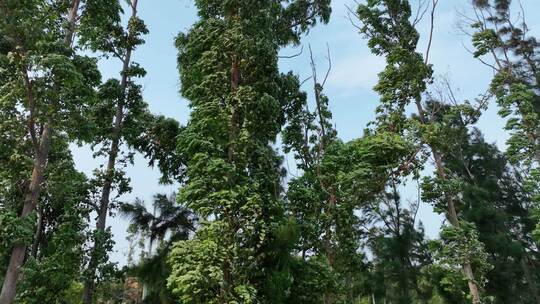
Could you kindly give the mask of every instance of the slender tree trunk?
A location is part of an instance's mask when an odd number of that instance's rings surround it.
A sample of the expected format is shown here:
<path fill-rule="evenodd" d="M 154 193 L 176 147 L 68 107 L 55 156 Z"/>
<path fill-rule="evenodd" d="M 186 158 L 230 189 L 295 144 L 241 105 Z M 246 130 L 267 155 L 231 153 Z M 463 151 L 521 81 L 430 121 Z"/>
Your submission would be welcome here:
<path fill-rule="evenodd" d="M 37 210 L 38 212 L 38 220 L 36 230 L 32 247 L 31 253 L 34 258 L 37 258 L 37 255 L 42 234 L 43 230 L 43 210 L 38 206 Z"/>
<path fill-rule="evenodd" d="M 105 232 L 107 216 L 109 211 L 110 195 L 114 177 L 116 160 L 118 155 L 121 137 L 122 125 L 124 117 L 124 109 L 126 98 L 128 77 L 127 72 L 130 66 L 132 47 L 128 47 L 123 62 L 120 87 L 123 94 L 117 105 L 114 120 L 112 139 L 110 147 L 104 183 L 102 187 L 95 232 L 101 234 Z M 102 239 L 95 242 L 91 252 L 90 259 L 87 270 L 88 276 L 85 280 L 82 300 L 84 304 L 91 304 L 93 300 L 93 296 L 95 287 L 95 281 L 96 271 L 99 263 L 98 258 L 103 246 Z M 132 13 L 131 18 L 136 17 L 138 0 L 131 0 Z M 132 33 L 127 34 L 132 36 Z"/>
<path fill-rule="evenodd" d="M 24 200 L 23 209 L 20 218 L 26 218 L 32 212 L 37 204 L 44 172 L 46 165 L 46 160 L 50 146 L 51 134 L 52 131 L 49 124 L 46 124 L 43 131 L 40 148 L 35 158 L 34 166 L 30 184 Z M 23 264 L 26 251 L 26 244 L 16 244 L 13 248 L 4 280 L 0 297 L 0 304 L 9 304 L 13 303 L 16 293 L 17 282 L 20 268 Z"/>
<path fill-rule="evenodd" d="M 469 290 L 474 304 L 481 303 L 480 293 L 474 277 L 474 273 L 471 264 L 468 262 L 464 262 L 462 265 L 462 271 L 467 279 L 468 283 Z M 450 222 L 454 227 L 459 228 L 460 226 L 453 198 L 449 195 L 447 195 L 447 215 Z M 441 156 L 432 146 L 432 151 L 434 158 L 439 177 L 443 180 L 447 180 L 447 178 Z"/>
<path fill-rule="evenodd" d="M 462 266 L 462 273 L 466 276 L 471 296 L 474 304 L 481 303 L 481 300 L 477 284 L 474 278 L 474 274 L 470 263 L 466 262 Z M 447 216 L 451 224 L 455 227 L 459 227 L 459 219 L 455 207 L 454 199 L 451 195 L 446 195 L 447 207 Z M 433 155 L 435 162 L 437 173 L 438 171 L 439 178 L 446 181 L 447 178 L 441 155 L 432 145 L 429 145 Z M 434 20 L 435 12 L 438 0 L 433 0 L 433 3 L 431 11 L 431 19 L 429 39 L 425 57 L 424 60 L 425 65 L 428 65 L 429 59 L 429 55 L 431 47 L 434 27 Z M 417 108 L 419 118 L 421 123 L 425 124 L 430 121 L 426 121 L 426 116 L 420 98 L 415 98 L 415 104 Z"/>
<path fill-rule="evenodd" d="M 328 185 L 322 180 L 320 169 L 320 164 L 317 163 L 316 171 L 319 182 L 324 192 L 328 193 L 328 199 L 325 203 L 325 210 L 326 216 L 329 220 L 325 225 L 324 229 L 325 233 L 324 243 L 323 244 L 325 253 L 329 266 L 333 269 L 335 258 L 335 252 L 334 247 L 332 244 L 333 234 L 332 227 L 336 225 L 336 221 L 334 212 L 338 201 L 335 189 L 333 185 Z M 316 67 L 310 48 L 312 75 L 314 83 L 314 92 L 316 104 L 316 111 L 319 122 L 320 132 L 319 145 L 321 158 L 324 157 L 328 140 L 325 123 L 325 119 L 322 112 L 322 105 L 321 94 L 323 89 L 324 81 L 322 85 L 318 83 Z M 334 294 L 331 290 L 324 295 L 324 304 L 330 304 L 334 303 Z M 330 56 L 329 55 L 328 59 L 331 66 Z"/>
<path fill-rule="evenodd" d="M 41 190 L 44 174 L 48 159 L 53 129 L 49 119 L 43 126 L 40 143 L 36 147 L 34 154 L 34 162 L 32 174 L 29 187 L 25 195 L 22 213 L 19 217 L 26 218 L 36 208 Z M 15 298 L 18 278 L 20 269 L 23 264 L 27 247 L 25 244 L 17 244 L 13 247 L 0 295 L 0 304 L 12 304 Z M 64 37 L 64 42 L 69 45 L 71 44 L 74 34 L 75 23 L 80 2 L 77 0 L 73 0 L 69 11 L 68 22 L 69 26 Z M 32 117 L 30 123 L 35 124 Z M 29 100 L 29 104 L 34 102 Z"/>
<path fill-rule="evenodd" d="M 232 110 L 231 118 L 230 123 L 229 138 L 228 157 L 228 161 L 232 164 L 235 160 L 235 148 L 236 144 L 235 142 L 238 136 L 239 128 L 239 109 L 237 109 L 237 105 L 235 104 Z M 238 58 L 234 57 L 231 64 L 231 93 L 234 94 L 238 90 L 240 79 L 240 72 L 239 67 Z"/>
<path fill-rule="evenodd" d="M 325 228 L 325 237 L 324 244 L 325 254 L 329 265 L 331 269 L 333 269 L 335 258 L 334 246 L 332 244 L 333 233 L 332 228 L 336 220 L 333 217 L 337 199 L 335 193 L 334 188 L 330 186 L 329 193 L 330 191 L 329 197 L 326 208 L 326 216 L 330 219 Z M 333 304 L 335 295 L 333 291 L 328 291 L 324 296 L 324 304 Z"/>
<path fill-rule="evenodd" d="M 461 265 L 462 267 L 462 271 L 466 278 L 467 278 L 469 290 L 474 304 L 481 303 L 480 293 L 474 277 L 474 273 L 471 265 L 469 262 L 465 262 Z M 454 199 L 451 195 L 446 195 L 447 207 L 447 217 L 452 226 L 459 228 L 459 220 L 455 206 Z M 438 177 L 446 182 L 447 178 L 441 154 L 431 145 L 429 145 L 432 151 L 432 154 L 434 158 Z M 419 99 L 415 103 L 417 108 L 420 120 L 422 124 L 426 124 L 425 112 Z"/>
<path fill-rule="evenodd" d="M 106 170 L 107 174 L 102 189 L 99 208 L 98 212 L 95 232 L 104 234 L 106 226 L 106 222 L 108 211 L 110 194 L 112 187 L 112 179 L 114 174 L 116 159 L 119 148 L 119 132 L 115 131 L 117 130 L 116 126 L 120 124 L 122 119 L 121 115 L 119 120 L 117 115 L 115 121 L 115 130 L 113 134 L 114 138 L 111 144 L 107 166 Z M 83 295 L 83 303 L 88 304 L 92 303 L 93 294 L 95 282 L 95 273 L 98 266 L 98 254 L 104 245 L 102 240 L 98 238 L 95 242 L 92 250 L 88 268 L 89 272 L 89 276 L 85 281 Z M 118 109 L 123 108 L 122 103 L 124 102 L 118 102 L 117 113 L 122 111 L 118 111 Z"/>
<path fill-rule="evenodd" d="M 328 206 L 326 211 L 327 215 L 330 219 L 330 221 L 325 229 L 325 246 L 326 256 L 330 267 L 333 267 L 335 258 L 334 249 L 332 242 L 333 233 L 332 232 L 332 227 L 336 221 L 333 217 L 337 199 L 333 189 L 331 186 L 329 198 L 327 202 Z"/>

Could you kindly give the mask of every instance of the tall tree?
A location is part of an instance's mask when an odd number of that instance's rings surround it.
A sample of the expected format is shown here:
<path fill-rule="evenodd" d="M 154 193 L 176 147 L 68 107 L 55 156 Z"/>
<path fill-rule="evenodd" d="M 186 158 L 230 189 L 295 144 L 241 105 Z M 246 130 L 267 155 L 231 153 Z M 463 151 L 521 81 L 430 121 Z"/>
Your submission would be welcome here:
<path fill-rule="evenodd" d="M 304 301 L 301 295 L 295 295 L 297 301 L 312 303 L 338 303 L 355 301 L 360 294 L 358 285 L 362 275 L 357 271 L 364 266 L 364 256 L 360 251 L 361 234 L 360 229 L 362 221 L 356 214 L 362 207 L 384 189 L 393 169 L 398 163 L 403 162 L 409 148 L 400 138 L 388 133 L 370 134 L 369 132 L 362 138 L 346 143 L 339 140 L 331 122 L 332 115 L 329 109 L 328 97 L 324 95 L 323 90 L 329 71 L 320 83 L 318 78 L 314 60 L 311 57 L 312 75 L 314 83 L 314 110 L 310 111 L 307 101 L 303 105 L 303 109 L 288 125 L 283 134 L 285 152 L 293 152 L 302 175 L 291 180 L 288 187 L 286 209 L 287 213 L 295 219 L 299 227 L 299 239 L 295 253 L 300 255 L 306 264 L 325 261 L 330 273 L 320 272 L 321 279 L 327 275 L 331 278 L 322 295 L 323 300 L 318 302 L 317 297 Z"/>
<path fill-rule="evenodd" d="M 417 135 L 419 144 L 428 146 L 433 157 L 436 171 L 436 177 L 430 181 L 442 187 L 437 190 L 442 191 L 436 200 L 439 206 L 438 210 L 444 212 L 451 226 L 452 233 L 459 235 L 466 239 L 475 238 L 475 233 L 468 230 L 469 225 L 462 225 L 462 220 L 456 208 L 456 203 L 459 198 L 453 193 L 452 188 L 455 183 L 447 174 L 445 156 L 438 145 L 436 134 L 442 127 L 433 121 L 433 115 L 422 101 L 422 95 L 431 81 L 433 72 L 430 64 L 428 63 L 433 31 L 434 15 L 437 0 L 433 0 L 431 14 L 431 28 L 428 45 L 425 56 L 417 51 L 419 35 L 415 28 L 417 20 L 412 20 L 412 13 L 410 4 L 408 0 L 374 0 L 358 6 L 357 14 L 362 23 L 360 31 L 367 36 L 369 40 L 368 44 L 374 54 L 386 57 L 387 65 L 384 71 L 379 74 L 379 82 L 374 88 L 381 96 L 381 104 L 378 109 L 378 123 L 385 129 Z M 472 259 L 476 256 L 482 256 L 471 252 L 467 249 L 456 245 L 453 249 L 461 249 L 465 251 L 453 257 L 459 258 L 463 274 L 466 278 L 473 303 L 481 303 L 479 283 L 479 277 L 474 275 L 472 264 Z M 417 113 L 416 117 L 411 120 L 407 119 L 405 109 L 411 103 L 416 107 Z M 453 238 L 447 245 L 454 244 L 460 238 Z M 477 240 L 470 239 L 470 244 L 478 244 Z M 478 250 L 482 247 L 471 246 Z"/>
<path fill-rule="evenodd" d="M 461 175 L 464 181 L 463 202 L 463 215 L 469 221 L 475 223 L 478 230 L 480 240 L 486 245 L 486 251 L 489 255 L 489 261 L 493 268 L 487 275 L 486 293 L 490 294 L 496 299 L 496 303 L 506 303 L 510 301 L 520 301 L 524 303 L 536 303 L 540 300 L 538 291 L 539 285 L 538 270 L 538 250 L 532 239 L 532 232 L 534 225 L 532 218 L 532 210 L 530 201 L 520 194 L 522 187 L 518 173 L 513 171 L 504 157 L 496 147 L 485 142 L 478 130 L 474 130 L 469 136 L 467 143 L 462 149 L 462 153 L 452 155 L 462 155 L 463 160 L 450 159 L 449 169 Z"/>
<path fill-rule="evenodd" d="M 76 123 L 81 111 L 87 106 L 93 95 L 93 88 L 100 79 L 93 59 L 75 54 L 72 45 L 76 20 L 79 10 L 80 0 L 55 2 L 36 0 L 34 1 L 0 1 L 0 29 L 2 33 L 2 61 L 5 84 L 2 88 L 6 101 L 2 105 L 7 113 L 13 113 L 19 123 L 23 123 L 26 129 L 24 136 L 31 144 L 30 159 L 32 163 L 31 174 L 27 175 L 28 182 L 23 188 L 24 203 L 18 213 L 22 221 L 31 217 L 38 203 L 43 182 L 52 139 L 55 132 L 77 136 L 80 129 Z M 13 245 L 0 296 L 0 303 L 7 304 L 12 303 L 15 296 L 19 272 L 24 260 L 27 247 L 26 243 L 20 242 Z"/>
<path fill-rule="evenodd" d="M 27 254 L 25 265 L 20 269 L 23 273 L 19 282 L 17 297 L 18 301 L 32 302 L 43 301 L 54 302 L 61 299 L 69 287 L 70 281 L 76 280 L 79 276 L 88 208 L 88 185 L 86 177 L 75 169 L 66 138 L 56 134 L 52 143 L 47 167 L 44 173 L 44 181 L 37 208 L 37 225 L 35 215 L 21 220 L 16 216 L 22 205 L 22 194 L 16 184 L 24 184 L 27 178 L 25 174 L 31 167 L 31 162 L 21 162 L 20 157 L 28 158 L 30 146 L 29 141 L 14 141 L 10 147 L 5 147 L 10 159 L 19 161 L 14 164 L 7 159 L 2 158 L 0 162 L 8 166 L 21 165 L 25 168 L 14 173 L 6 167 L 2 174 L 0 196 L 0 223 L 1 255 L 0 267 L 4 272 L 8 262 L 9 249 L 15 244 L 22 242 L 28 244 L 32 243 L 32 248 Z"/>
<path fill-rule="evenodd" d="M 104 53 L 121 61 L 120 80 L 111 79 L 100 86 L 99 93 L 99 102 L 93 109 L 93 115 L 95 127 L 93 135 L 92 146 L 98 146 L 97 155 L 105 157 L 107 161 L 104 170 L 96 170 L 96 186 L 100 188 L 97 192 L 97 200 L 94 207 L 97 214 L 96 223 L 96 228 L 93 234 L 93 242 L 85 275 L 83 302 L 87 304 L 92 303 L 93 295 L 98 267 L 107 262 L 107 249 L 110 239 L 106 224 L 107 217 L 111 209 L 111 196 L 115 189 L 117 197 L 129 190 L 129 185 L 120 166 L 131 160 L 132 154 L 121 157 L 121 146 L 123 142 L 136 138 L 141 131 L 142 120 L 147 117 L 146 103 L 142 100 L 140 85 L 135 84 L 133 78 L 145 76 L 145 71 L 137 64 L 132 62 L 132 54 L 136 47 L 144 43 L 141 36 L 149 32 L 142 20 L 137 17 L 137 0 L 128 1 L 131 14 L 126 30 L 122 25 L 120 15 L 122 10 L 118 1 L 109 2 L 97 1 L 87 3 L 94 14 L 99 16 L 98 22 L 91 22 L 87 24 L 83 18 L 81 22 L 82 44 L 88 46 L 91 50 Z"/>
<path fill-rule="evenodd" d="M 525 19 L 525 10 L 521 2 L 518 8 L 509 0 L 475 0 L 473 3 L 474 15 L 468 19 L 473 30 L 471 34 L 474 49 L 473 55 L 495 71 L 495 76 L 492 81 L 490 89 L 499 105 L 499 115 L 507 120 L 505 128 L 510 134 L 508 141 L 507 157 L 513 164 L 523 169 L 525 181 L 525 192 L 536 204 L 538 210 L 540 202 L 540 194 L 538 190 L 540 185 L 540 109 L 539 105 L 540 97 L 540 44 L 536 37 L 530 35 L 530 30 Z M 516 8 L 520 11 L 514 14 L 512 8 Z M 536 230 L 540 234 L 540 221 Z"/>
<path fill-rule="evenodd" d="M 280 182 L 282 175 L 281 160 L 271 146 L 288 117 L 298 111 L 297 94 L 299 83 L 295 76 L 279 74 L 277 62 L 279 49 L 293 43 L 298 43 L 301 35 L 319 20 L 327 23 L 330 13 L 329 0 L 268 1 L 244 0 L 224 1 L 202 0 L 196 2 L 201 18 L 188 33 L 179 35 L 177 42 L 183 95 L 189 100 L 192 111 L 191 120 L 180 136 L 179 149 L 187 161 L 187 182 L 179 194 L 180 202 L 193 210 L 205 220 L 193 240 L 176 243 L 170 258 L 172 269 L 168 284 L 182 303 L 200 302 L 217 303 L 265 301 L 264 286 L 275 265 L 269 262 L 275 255 L 271 252 L 264 252 L 282 221 L 281 187 Z"/>
<path fill-rule="evenodd" d="M 535 274 L 537 265 L 538 251 L 532 237 L 534 222 L 532 218 L 532 203 L 526 194 L 522 193 L 523 185 L 521 174 L 493 144 L 486 143 L 481 132 L 476 127 L 470 128 L 466 125 L 467 116 L 457 111 L 455 106 L 447 105 L 432 100 L 432 107 L 437 107 L 438 111 L 434 117 L 436 121 L 445 121 L 446 145 L 440 145 L 442 152 L 447 155 L 446 164 L 449 175 L 460 181 L 458 194 L 461 198 L 457 206 L 465 220 L 475 224 L 481 242 L 485 244 L 488 261 L 493 267 L 487 274 L 486 294 L 494 298 L 494 303 L 505 303 L 509 301 L 529 302 L 538 301 L 538 278 Z M 527 288 L 529 293 L 523 293 Z"/>
<path fill-rule="evenodd" d="M 85 175 L 75 170 L 73 161 L 69 150 L 68 141 L 56 135 L 52 143 L 47 167 L 45 171 L 45 180 L 38 204 L 38 219 L 33 238 L 32 250 L 27 256 L 17 293 L 17 301 L 27 303 L 59 303 L 64 299 L 72 281 L 79 280 L 83 256 L 83 248 L 85 240 L 89 207 L 88 203 L 89 195 L 89 184 Z"/>

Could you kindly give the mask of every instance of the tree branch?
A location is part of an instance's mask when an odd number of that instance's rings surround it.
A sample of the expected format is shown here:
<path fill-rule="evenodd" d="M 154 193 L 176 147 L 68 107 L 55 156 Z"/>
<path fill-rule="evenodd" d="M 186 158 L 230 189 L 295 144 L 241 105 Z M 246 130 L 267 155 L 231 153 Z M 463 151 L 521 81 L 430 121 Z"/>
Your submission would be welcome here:
<path fill-rule="evenodd" d="M 434 20 L 436 7 L 438 3 L 438 0 L 432 0 L 432 5 L 430 23 L 430 30 L 428 44 L 425 55 L 425 64 L 427 65 L 429 61 L 430 50 L 432 45 L 433 34 L 434 30 Z"/>

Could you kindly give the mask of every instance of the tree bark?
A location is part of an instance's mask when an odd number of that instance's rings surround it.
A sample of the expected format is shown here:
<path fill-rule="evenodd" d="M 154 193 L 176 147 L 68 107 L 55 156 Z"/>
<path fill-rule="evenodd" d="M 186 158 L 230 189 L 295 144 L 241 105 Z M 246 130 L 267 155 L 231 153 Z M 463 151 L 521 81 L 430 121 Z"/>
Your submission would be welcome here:
<path fill-rule="evenodd" d="M 38 205 L 38 220 L 33 243 L 31 253 L 34 258 L 37 258 L 37 255 L 40 243 L 43 230 L 43 211 Z"/>
<path fill-rule="evenodd" d="M 111 145 L 110 146 L 105 179 L 102 187 L 95 232 L 100 233 L 105 233 L 107 216 L 109 211 L 110 195 L 112 188 L 113 180 L 115 172 L 115 166 L 120 144 L 122 127 L 124 116 L 124 109 L 126 98 L 128 77 L 127 73 L 130 66 L 131 58 L 133 47 L 128 47 L 123 62 L 120 86 L 123 96 L 118 102 L 115 115 Z M 95 278 L 98 265 L 98 253 L 102 248 L 103 244 L 95 242 L 91 252 L 90 259 L 87 271 L 89 275 L 85 280 L 82 300 L 84 304 L 91 304 L 93 300 L 93 296 L 95 287 Z M 137 6 L 138 0 L 131 0 L 132 13 L 131 18 L 135 18 L 137 13 Z M 133 35 L 133 32 L 127 35 Z"/>
<path fill-rule="evenodd" d="M 336 221 L 334 212 L 338 201 L 335 189 L 333 185 L 327 185 L 322 178 L 320 170 L 320 163 L 326 152 L 328 140 L 325 124 L 325 119 L 322 112 L 322 104 L 321 95 L 326 77 L 322 84 L 318 83 L 316 67 L 310 47 L 310 54 L 312 71 L 312 75 L 314 86 L 313 86 L 316 105 L 316 110 L 320 131 L 318 144 L 320 149 L 319 155 L 320 159 L 316 163 L 316 174 L 322 190 L 328 194 L 328 198 L 325 202 L 324 211 L 329 220 L 325 223 L 324 232 L 325 233 L 323 245 L 326 258 L 331 269 L 333 269 L 335 258 L 335 251 L 332 243 L 333 235 L 332 227 L 336 226 Z M 324 304 L 334 304 L 334 294 L 331 290 L 324 295 Z M 327 74 L 329 74 L 331 67 L 330 55 L 328 52 L 329 67 Z"/>
<path fill-rule="evenodd" d="M 19 217 L 24 218 L 30 215 L 32 211 L 36 208 L 41 190 L 44 174 L 48 159 L 52 135 L 52 125 L 50 119 L 43 126 L 40 143 L 34 146 L 34 162 L 32 174 L 29 187 L 25 195 L 22 213 Z M 12 304 L 15 298 L 18 278 L 20 269 L 24 262 L 27 246 L 24 244 L 17 244 L 13 247 L 0 295 L 0 304 Z M 68 22 L 69 26 L 63 41 L 69 46 L 73 40 L 75 23 L 80 2 L 79 0 L 73 0 L 69 11 Z M 32 124 L 31 128 L 34 128 L 35 122 L 31 116 L 29 123 Z M 34 101 L 29 100 L 29 105 Z M 34 134 L 31 135 L 35 139 Z"/>
<path fill-rule="evenodd" d="M 42 181 L 51 140 L 51 129 L 50 124 L 46 124 L 43 131 L 40 148 L 35 158 L 33 171 L 28 191 L 25 196 L 23 208 L 20 218 L 27 218 L 34 209 L 36 207 L 39 196 Z M 13 248 L 4 280 L 0 297 L 0 304 L 9 304 L 13 303 L 16 293 L 17 282 L 20 268 L 23 264 L 27 246 L 24 244 L 16 244 Z"/>
<path fill-rule="evenodd" d="M 467 278 L 469 290 L 474 304 L 481 303 L 481 300 L 478 287 L 474 278 L 474 273 L 471 264 L 467 262 L 462 264 L 462 271 L 466 278 Z M 447 217 L 452 226 L 459 228 L 460 225 L 453 197 L 449 195 L 446 195 L 447 211 Z M 447 179 L 444 166 L 442 159 L 442 156 L 432 145 L 428 144 L 432 152 L 435 162 L 437 173 L 440 179 L 446 181 Z M 418 112 L 419 118 L 422 124 L 426 124 L 425 112 L 419 99 L 415 101 Z"/>

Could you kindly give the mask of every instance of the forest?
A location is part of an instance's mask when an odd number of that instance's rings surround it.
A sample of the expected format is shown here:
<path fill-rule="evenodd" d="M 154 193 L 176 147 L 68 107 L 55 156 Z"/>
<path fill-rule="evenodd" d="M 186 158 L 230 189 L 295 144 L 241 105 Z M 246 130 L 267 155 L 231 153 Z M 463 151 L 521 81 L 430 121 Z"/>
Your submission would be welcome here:
<path fill-rule="evenodd" d="M 161 50 L 146 40 L 150 31 L 138 8 L 145 1 L 158 11 L 163 0 L 0 0 L 0 304 L 92 304 L 97 303 L 208 304 L 445 304 L 540 304 L 540 44 L 529 21 L 540 17 L 530 6 L 538 0 L 466 0 L 467 6 L 458 11 L 458 27 L 468 44 L 452 46 L 465 52 L 476 63 L 467 70 L 489 69 L 491 80 L 470 99 L 462 98 L 450 76 L 435 73 L 433 45 L 439 42 L 440 6 L 453 0 L 362 0 L 342 2 L 353 37 L 384 63 L 374 86 L 376 108 L 364 108 L 374 119 L 351 126 L 359 136 L 348 140 L 338 133 L 333 101 L 337 99 L 327 88 L 332 78 L 335 46 L 305 43 L 305 38 L 335 18 L 332 0 L 186 0 L 197 12 L 196 21 L 185 29 L 172 27 L 177 37 L 168 42 L 176 53 L 176 67 L 177 95 L 188 102 L 189 119 L 185 121 L 151 110 L 154 101 L 145 96 L 147 70 L 135 59 L 145 46 L 159 58 Z M 160 172 L 157 183 L 175 188 L 172 192 L 146 194 L 152 201 L 129 196 L 137 190 L 129 170 L 136 162 Z M 119 237 L 113 230 L 116 218 L 129 222 L 125 262 L 112 259 Z M 501 120 L 503 142 L 493 143 L 479 125 L 491 109 L 495 109 L 488 130 Z M 75 156 L 83 152 L 97 164 L 90 174 L 79 169 Z M 309 74 L 283 69 L 282 61 L 298 58 Z M 418 211 L 428 208 L 441 222 L 425 221 Z M 115 73 L 105 70 L 102 61 L 114 62 Z M 429 237 L 427 231 L 436 231 L 437 237 Z"/>

